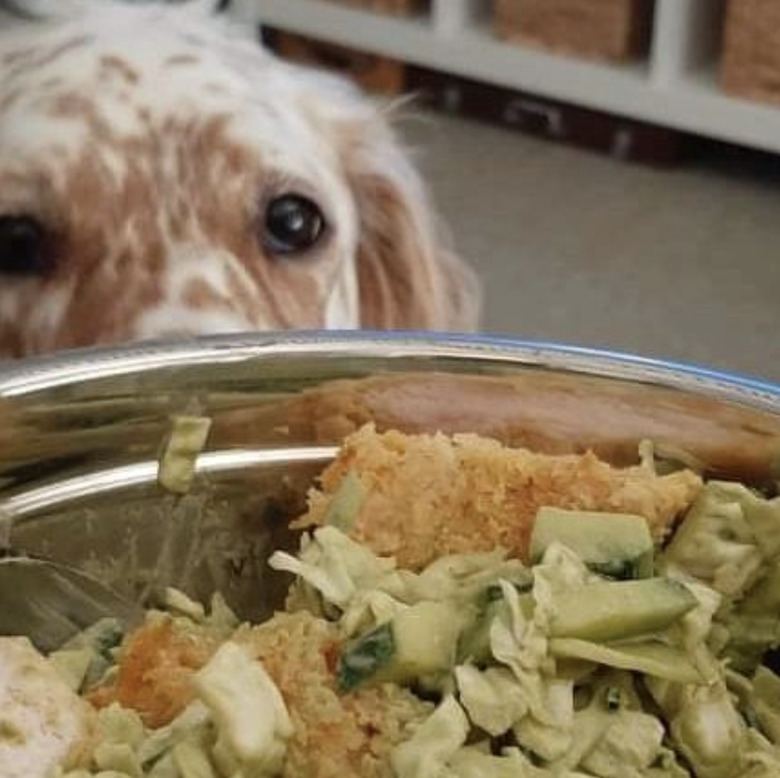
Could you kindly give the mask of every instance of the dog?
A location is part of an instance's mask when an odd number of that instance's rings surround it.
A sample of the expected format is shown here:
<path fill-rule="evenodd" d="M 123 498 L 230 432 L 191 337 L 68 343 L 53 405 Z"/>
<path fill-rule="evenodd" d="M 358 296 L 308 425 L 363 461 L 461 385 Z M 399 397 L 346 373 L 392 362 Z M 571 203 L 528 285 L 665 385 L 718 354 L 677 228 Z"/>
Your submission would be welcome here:
<path fill-rule="evenodd" d="M 176 336 L 291 329 L 475 330 L 480 292 L 474 274 L 448 247 L 420 176 L 392 128 L 387 110 L 339 77 L 284 62 L 265 50 L 256 39 L 201 0 L 180 4 L 132 4 L 115 0 L 6 0 L 0 3 L 0 357 L 18 357 L 63 349 Z"/>

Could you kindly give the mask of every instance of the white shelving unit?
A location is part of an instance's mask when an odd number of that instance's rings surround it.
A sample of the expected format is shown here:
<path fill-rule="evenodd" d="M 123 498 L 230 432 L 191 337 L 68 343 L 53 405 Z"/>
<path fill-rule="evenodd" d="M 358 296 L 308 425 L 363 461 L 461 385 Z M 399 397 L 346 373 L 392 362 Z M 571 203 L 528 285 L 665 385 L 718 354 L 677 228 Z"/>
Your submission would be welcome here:
<path fill-rule="evenodd" d="M 418 18 L 396 18 L 321 0 L 234 0 L 234 13 L 247 22 L 270 26 L 361 49 L 452 74 L 531 93 L 664 126 L 780 153 L 780 109 L 735 98 L 721 92 L 718 83 L 718 52 L 724 0 L 656 0 L 653 40 L 649 60 L 625 66 L 595 63 L 552 55 L 498 41 L 492 34 L 488 0 L 432 0 L 430 13 Z"/>

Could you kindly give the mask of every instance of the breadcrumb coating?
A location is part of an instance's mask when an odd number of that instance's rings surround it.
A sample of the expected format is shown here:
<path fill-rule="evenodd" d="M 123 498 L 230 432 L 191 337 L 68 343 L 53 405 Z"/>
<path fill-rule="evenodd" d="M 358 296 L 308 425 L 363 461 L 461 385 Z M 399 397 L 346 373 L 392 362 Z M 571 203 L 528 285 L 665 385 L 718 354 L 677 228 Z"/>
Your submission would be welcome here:
<path fill-rule="evenodd" d="M 375 553 L 395 557 L 400 567 L 418 570 L 444 554 L 491 550 L 499 546 L 527 561 L 530 535 L 538 508 L 548 506 L 577 510 L 631 513 L 645 517 L 655 538 L 663 539 L 677 516 L 690 507 L 704 486 L 699 475 L 686 470 L 661 477 L 643 467 L 614 468 L 592 454 L 552 456 L 504 446 L 494 440 L 474 435 L 408 435 L 393 431 L 378 434 L 370 424 L 347 438 L 337 458 L 321 476 L 321 488 L 309 493 L 309 511 L 292 525 L 298 529 L 323 524 L 330 503 L 344 476 L 352 470 L 367 489 L 351 532 L 353 538 L 371 548 Z"/>

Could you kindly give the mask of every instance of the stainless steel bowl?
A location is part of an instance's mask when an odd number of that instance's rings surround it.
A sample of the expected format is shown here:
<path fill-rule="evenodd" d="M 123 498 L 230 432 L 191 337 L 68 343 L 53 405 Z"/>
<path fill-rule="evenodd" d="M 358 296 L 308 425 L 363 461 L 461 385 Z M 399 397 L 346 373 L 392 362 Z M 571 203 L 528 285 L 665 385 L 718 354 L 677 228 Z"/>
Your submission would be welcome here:
<path fill-rule="evenodd" d="M 413 431 L 479 431 L 509 443 L 551 452 L 592 450 L 620 465 L 636 461 L 638 441 L 646 437 L 673 451 L 684 449 L 713 474 L 773 488 L 780 442 L 780 386 L 690 367 L 580 349 L 505 340 L 403 335 L 286 334 L 206 339 L 79 353 L 8 364 L 0 371 L 0 515 L 6 516 L 12 546 L 87 569 L 127 595 L 142 596 L 162 585 L 175 585 L 203 600 L 218 588 L 245 618 L 258 618 L 280 602 L 286 581 L 269 575 L 266 560 L 272 549 L 296 543 L 286 528 L 289 518 L 302 510 L 306 491 L 345 434 L 366 422 Z M 215 421 L 209 445 L 199 460 L 197 484 L 186 498 L 167 494 L 156 485 L 157 458 L 173 415 L 187 411 L 209 414 Z"/>

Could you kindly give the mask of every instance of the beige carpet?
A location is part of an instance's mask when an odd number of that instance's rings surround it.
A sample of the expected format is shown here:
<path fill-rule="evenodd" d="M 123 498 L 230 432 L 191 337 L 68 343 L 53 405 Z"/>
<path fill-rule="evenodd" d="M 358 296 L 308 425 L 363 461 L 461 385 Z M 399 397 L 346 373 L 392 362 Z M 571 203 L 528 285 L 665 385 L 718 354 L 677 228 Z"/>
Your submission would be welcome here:
<path fill-rule="evenodd" d="M 488 126 L 436 115 L 406 122 L 404 127 L 462 252 L 478 268 L 486 288 L 484 328 L 491 332 L 616 349 L 730 369 L 780 381 L 780 177 L 766 160 L 752 163 L 709 155 L 672 170 L 655 170 Z"/>

